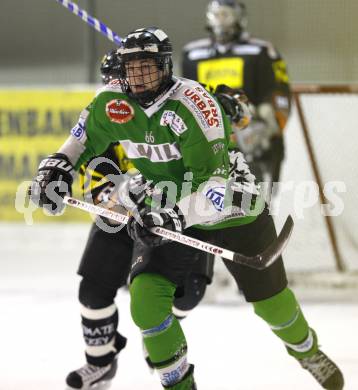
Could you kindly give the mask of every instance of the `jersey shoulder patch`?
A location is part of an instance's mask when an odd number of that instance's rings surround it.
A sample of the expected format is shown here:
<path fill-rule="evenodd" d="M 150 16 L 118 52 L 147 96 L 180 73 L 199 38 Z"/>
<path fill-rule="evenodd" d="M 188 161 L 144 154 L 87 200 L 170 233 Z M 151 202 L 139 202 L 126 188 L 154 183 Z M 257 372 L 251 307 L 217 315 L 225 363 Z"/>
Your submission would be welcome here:
<path fill-rule="evenodd" d="M 71 133 L 74 138 L 82 144 L 86 144 L 85 143 L 87 139 L 86 128 L 86 123 L 89 112 L 86 108 L 80 113 L 79 119 L 75 126 L 71 129 Z"/>
<path fill-rule="evenodd" d="M 181 78 L 182 84 L 176 93 L 171 98 L 172 100 L 176 100 L 186 107 L 189 112 L 198 125 L 209 142 L 221 138 L 225 138 L 224 123 L 219 104 L 203 86 L 195 81 Z M 184 118 L 185 119 L 187 126 L 190 119 Z"/>

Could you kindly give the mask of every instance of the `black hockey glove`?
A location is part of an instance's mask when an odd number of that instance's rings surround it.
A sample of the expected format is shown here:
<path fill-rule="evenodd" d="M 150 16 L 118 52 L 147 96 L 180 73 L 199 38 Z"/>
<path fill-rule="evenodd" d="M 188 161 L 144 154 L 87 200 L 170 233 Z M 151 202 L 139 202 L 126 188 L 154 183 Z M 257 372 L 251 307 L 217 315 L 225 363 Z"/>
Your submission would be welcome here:
<path fill-rule="evenodd" d="M 127 226 L 127 230 L 130 237 L 135 241 L 140 243 L 145 246 L 152 247 L 158 246 L 169 242 L 168 239 L 158 236 L 150 232 L 149 229 L 153 227 L 159 226 L 178 233 L 182 233 L 185 226 L 184 218 L 177 207 L 171 208 L 155 208 L 145 205 L 139 209 L 136 217 L 132 216 L 129 219 Z"/>
<path fill-rule="evenodd" d="M 234 90 L 227 86 L 223 84 L 220 85 L 218 85 L 214 93 L 217 98 L 224 109 L 225 113 L 230 119 L 230 120 L 235 127 L 242 129 L 246 127 L 250 123 L 251 119 L 251 115 L 249 107 L 249 101 L 243 90 Z"/>
<path fill-rule="evenodd" d="M 64 196 L 71 193 L 71 187 L 74 177 L 74 168 L 66 155 L 59 153 L 55 153 L 42 160 L 39 166 L 37 175 L 34 179 L 28 191 L 31 200 L 54 215 L 61 213 L 64 208 L 63 200 Z"/>

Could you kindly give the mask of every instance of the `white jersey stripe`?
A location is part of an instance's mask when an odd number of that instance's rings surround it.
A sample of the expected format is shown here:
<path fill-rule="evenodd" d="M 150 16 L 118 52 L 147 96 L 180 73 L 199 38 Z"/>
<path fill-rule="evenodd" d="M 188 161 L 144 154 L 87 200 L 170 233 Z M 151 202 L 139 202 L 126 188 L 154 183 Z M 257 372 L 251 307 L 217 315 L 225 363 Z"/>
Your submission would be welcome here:
<path fill-rule="evenodd" d="M 107 318 L 111 316 L 115 313 L 117 309 L 115 304 L 113 304 L 105 308 L 99 309 L 92 309 L 88 308 L 81 304 L 80 311 L 82 316 L 90 320 L 96 320 L 103 319 Z"/>

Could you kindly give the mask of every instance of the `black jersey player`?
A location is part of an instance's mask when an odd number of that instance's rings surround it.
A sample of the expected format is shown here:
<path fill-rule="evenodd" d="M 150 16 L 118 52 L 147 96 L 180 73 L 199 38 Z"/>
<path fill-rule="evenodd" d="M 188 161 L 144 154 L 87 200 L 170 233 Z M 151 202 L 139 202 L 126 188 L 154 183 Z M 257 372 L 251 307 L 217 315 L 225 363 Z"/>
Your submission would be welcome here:
<path fill-rule="evenodd" d="M 207 7 L 206 24 L 210 37 L 193 41 L 187 44 L 183 49 L 182 66 L 182 73 L 184 77 L 215 87 L 220 84 L 225 84 L 234 89 L 243 89 L 252 104 L 253 118 L 249 126 L 244 131 L 237 131 L 234 126 L 233 142 L 244 154 L 252 172 L 260 182 L 265 181 L 270 183 L 279 181 L 281 164 L 284 157 L 283 131 L 286 124 L 290 108 L 290 94 L 289 81 L 285 62 L 281 55 L 271 43 L 263 40 L 251 37 L 247 30 L 247 21 L 246 8 L 244 4 L 235 0 L 211 0 Z"/>

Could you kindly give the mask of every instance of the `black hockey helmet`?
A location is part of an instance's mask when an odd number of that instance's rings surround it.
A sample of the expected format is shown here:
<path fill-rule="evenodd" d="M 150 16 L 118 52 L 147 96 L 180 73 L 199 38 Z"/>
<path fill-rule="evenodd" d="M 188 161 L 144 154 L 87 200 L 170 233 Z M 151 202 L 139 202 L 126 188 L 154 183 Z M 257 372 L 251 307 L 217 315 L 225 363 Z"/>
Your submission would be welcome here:
<path fill-rule="evenodd" d="M 211 33 L 215 41 L 225 44 L 236 38 L 240 38 L 241 34 L 247 29 L 247 17 L 246 6 L 242 3 L 235 0 L 213 0 L 208 3 L 206 17 L 206 27 Z"/>
<path fill-rule="evenodd" d="M 122 44 L 117 52 L 120 55 L 121 61 L 120 71 L 122 84 L 125 91 L 142 105 L 151 105 L 157 98 L 157 97 L 167 90 L 172 83 L 172 45 L 166 33 L 157 27 L 150 27 L 138 29 L 130 33 L 123 39 Z M 139 60 L 135 67 L 129 67 L 129 62 Z"/>
<path fill-rule="evenodd" d="M 119 77 L 120 69 L 120 59 L 118 53 L 117 55 L 117 50 L 111 50 L 111 51 L 105 54 L 101 61 L 100 69 L 102 82 L 107 85 L 111 80 L 120 78 Z"/>

